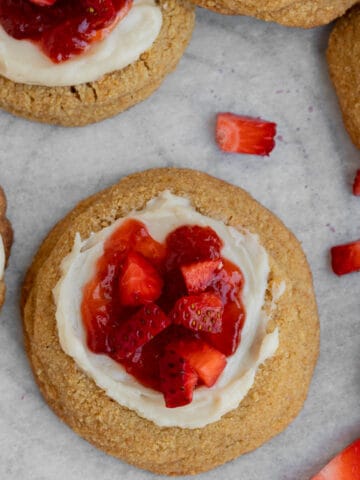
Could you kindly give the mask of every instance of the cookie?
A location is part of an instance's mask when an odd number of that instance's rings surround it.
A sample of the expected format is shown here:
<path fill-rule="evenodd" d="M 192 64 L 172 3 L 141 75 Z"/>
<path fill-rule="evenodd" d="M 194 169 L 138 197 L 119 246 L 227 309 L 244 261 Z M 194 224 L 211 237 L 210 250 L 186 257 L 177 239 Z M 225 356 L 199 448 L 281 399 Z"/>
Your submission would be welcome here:
<path fill-rule="evenodd" d="M 0 186 L 0 235 L 4 249 L 5 257 L 5 268 L 10 254 L 10 252 L 13 240 L 13 233 L 11 225 L 9 221 L 6 217 L 6 213 L 7 205 L 6 198 L 3 190 Z M 5 300 L 5 296 L 6 288 L 4 279 L 0 277 L 0 309 L 3 304 Z"/>
<path fill-rule="evenodd" d="M 69 87 L 50 87 L 22 84 L 0 77 L 0 107 L 9 112 L 28 119 L 46 123 L 68 126 L 80 126 L 100 121 L 123 111 L 145 99 L 157 89 L 167 75 L 175 69 L 190 39 L 194 25 L 194 7 L 185 0 L 159 0 L 163 17 L 163 22 L 161 30 L 151 49 L 141 55 L 139 60 L 123 69 L 106 75 L 97 81 Z"/>
<path fill-rule="evenodd" d="M 194 3 L 202 7 L 210 9 L 218 13 L 230 15 L 242 15 L 253 16 L 260 19 L 274 22 L 291 27 L 312 28 L 318 26 L 327 24 L 342 15 L 349 8 L 355 4 L 358 0 L 312 0 L 284 2 L 273 2 L 273 9 L 268 1 L 265 8 L 260 4 L 251 4 L 242 0 L 198 0 Z"/>
<path fill-rule="evenodd" d="M 327 58 L 330 74 L 337 93 L 345 125 L 354 144 L 360 149 L 360 105 L 359 101 L 360 95 L 360 6 L 356 6 L 337 22 L 330 36 L 327 54 Z"/>
<path fill-rule="evenodd" d="M 54 227 L 41 246 L 25 278 L 22 295 L 22 312 L 26 350 L 38 385 L 47 402 L 54 412 L 76 432 L 91 443 L 108 453 L 138 467 L 160 474 L 175 475 L 193 474 L 209 470 L 256 448 L 283 430 L 298 414 L 306 398 L 319 350 L 319 330 L 317 310 L 309 267 L 298 241 L 277 218 L 241 189 L 197 171 L 170 168 L 149 170 L 123 178 L 118 184 L 82 202 Z M 84 373 L 79 369 L 72 358 L 66 355 L 59 344 L 52 291 L 61 276 L 60 264 L 72 249 L 75 235 L 78 231 L 82 238 L 88 238 L 91 232 L 96 232 L 133 210 L 143 208 L 146 202 L 165 190 L 187 198 L 199 212 L 241 230 L 245 229 L 258 235 L 269 256 L 271 271 L 268 281 L 268 296 L 273 286 L 285 280 L 287 288 L 280 298 L 268 329 L 273 330 L 278 326 L 280 343 L 275 355 L 259 368 L 253 386 L 239 406 L 225 415 L 221 419 L 202 428 L 161 427 L 115 402 Z"/>

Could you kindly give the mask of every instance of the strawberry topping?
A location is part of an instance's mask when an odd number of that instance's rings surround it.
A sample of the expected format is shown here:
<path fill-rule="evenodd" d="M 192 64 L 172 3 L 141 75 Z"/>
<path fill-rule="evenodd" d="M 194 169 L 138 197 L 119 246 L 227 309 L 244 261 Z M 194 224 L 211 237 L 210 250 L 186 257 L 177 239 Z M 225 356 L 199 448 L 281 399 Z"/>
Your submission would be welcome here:
<path fill-rule="evenodd" d="M 333 459 L 316 475 L 311 480 L 360 480 L 360 439 L 358 439 L 341 452 Z"/>
<path fill-rule="evenodd" d="M 232 113 L 220 113 L 217 115 L 216 128 L 216 140 L 220 149 L 226 152 L 250 154 L 265 156 L 269 155 L 275 145 L 274 138 L 276 134 L 276 124 L 271 122 L 265 121 L 260 119 L 237 115 Z"/>
<path fill-rule="evenodd" d="M 185 296 L 180 298 L 175 304 L 170 316 L 173 322 L 173 323 L 182 325 L 192 330 L 216 333 L 220 332 L 222 328 L 222 323 L 223 305 L 221 300 L 216 294 L 204 292 L 198 295 Z"/>
<path fill-rule="evenodd" d="M 360 196 L 360 170 L 357 170 L 357 172 L 354 180 L 353 187 L 353 194 L 356 196 Z"/>
<path fill-rule="evenodd" d="M 336 246 L 331 248 L 331 256 L 332 268 L 335 273 L 340 276 L 346 274 L 356 271 L 360 270 L 360 240 L 347 244 Z"/>
<path fill-rule="evenodd" d="M 222 242 L 212 228 L 189 225 L 185 225 L 171 232 L 162 244 L 153 239 L 143 223 L 131 219 L 123 222 L 105 242 L 103 255 L 98 260 L 94 277 L 84 287 L 81 309 L 89 349 L 94 352 L 106 354 L 119 363 L 142 384 L 163 393 L 167 407 L 176 407 L 190 403 L 196 385 L 213 386 L 226 365 L 226 355 L 232 355 L 239 344 L 245 315 L 241 300 L 243 277 L 241 271 L 229 261 L 221 256 Z"/>

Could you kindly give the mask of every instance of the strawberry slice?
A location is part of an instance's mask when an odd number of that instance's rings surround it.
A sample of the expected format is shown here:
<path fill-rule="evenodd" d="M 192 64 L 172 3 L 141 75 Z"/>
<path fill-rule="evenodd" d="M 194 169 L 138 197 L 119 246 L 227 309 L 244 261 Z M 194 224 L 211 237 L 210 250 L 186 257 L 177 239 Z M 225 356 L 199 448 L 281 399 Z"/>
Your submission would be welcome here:
<path fill-rule="evenodd" d="M 360 439 L 358 439 L 341 452 L 332 460 L 316 475 L 311 480 L 360 480 Z"/>
<path fill-rule="evenodd" d="M 198 376 L 188 362 L 174 349 L 169 345 L 165 350 L 164 354 L 160 360 L 159 364 L 160 374 L 160 387 L 164 396 L 166 407 L 171 408 L 179 407 L 191 403 L 194 390 L 198 380 Z"/>
<path fill-rule="evenodd" d="M 216 333 L 220 332 L 222 328 L 222 323 L 223 305 L 221 299 L 216 294 L 204 292 L 198 295 L 186 296 L 180 298 L 175 304 L 173 309 L 170 314 L 173 323 L 182 325 L 192 330 Z"/>
<path fill-rule="evenodd" d="M 155 268 L 141 255 L 135 252 L 129 252 L 124 263 L 121 275 L 119 279 L 119 293 L 121 303 L 126 306 L 139 306 L 157 300 L 161 294 L 163 285 L 163 281 Z"/>
<path fill-rule="evenodd" d="M 360 170 L 357 170 L 353 185 L 353 194 L 356 196 L 360 196 Z"/>
<path fill-rule="evenodd" d="M 191 367 L 192 367 L 204 384 L 208 387 L 213 386 L 226 366 L 227 361 L 225 355 L 220 352 L 203 341 L 199 339 L 186 338 L 188 339 L 182 339 L 174 342 L 170 345 L 173 350 L 180 354 L 183 359 L 188 362 Z"/>
<path fill-rule="evenodd" d="M 133 354 L 138 348 L 144 345 L 151 340 L 162 331 L 170 325 L 170 318 L 155 304 L 149 304 L 144 306 L 137 312 L 114 329 L 113 333 L 109 338 L 112 350 L 114 351 L 113 356 L 116 360 L 121 360 L 126 358 Z"/>
<path fill-rule="evenodd" d="M 217 115 L 216 130 L 216 140 L 220 149 L 226 152 L 237 153 L 243 153 L 266 156 L 272 151 L 275 145 L 274 138 L 276 134 L 276 124 L 271 122 L 265 121 L 260 119 L 237 115 L 232 113 L 220 113 Z"/>
<path fill-rule="evenodd" d="M 346 274 L 356 271 L 360 270 L 360 240 L 347 244 L 336 246 L 331 248 L 331 256 L 332 268 L 335 273 L 340 276 Z"/>
<path fill-rule="evenodd" d="M 180 268 L 183 275 L 186 286 L 189 293 L 198 293 L 204 291 L 210 284 L 213 281 L 215 274 L 219 272 L 223 266 L 223 261 L 219 259 L 217 260 L 207 260 L 190 264 L 191 265 L 184 265 Z"/>

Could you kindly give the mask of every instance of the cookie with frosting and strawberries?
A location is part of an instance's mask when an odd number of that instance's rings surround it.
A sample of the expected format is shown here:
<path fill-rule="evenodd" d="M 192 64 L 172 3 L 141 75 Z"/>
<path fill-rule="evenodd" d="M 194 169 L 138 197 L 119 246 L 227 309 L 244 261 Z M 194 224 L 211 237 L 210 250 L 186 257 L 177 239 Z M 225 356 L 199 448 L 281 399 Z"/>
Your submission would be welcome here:
<path fill-rule="evenodd" d="M 13 231 L 10 223 L 6 216 L 7 203 L 5 195 L 3 190 L 0 186 L 0 307 L 2 306 L 5 300 L 6 287 L 4 277 L 5 270 L 8 260 L 13 240 Z"/>
<path fill-rule="evenodd" d="M 327 59 L 331 78 L 333 82 L 339 101 L 343 116 L 345 126 L 354 144 L 360 149 L 360 104 L 359 100 L 360 96 L 360 7 L 355 5 L 345 16 L 338 20 L 330 35 L 327 53 Z"/>
<path fill-rule="evenodd" d="M 54 227 L 38 250 L 23 285 L 22 308 L 26 349 L 36 380 L 44 397 L 55 413 L 80 435 L 100 449 L 133 465 L 159 474 L 176 475 L 195 474 L 218 466 L 258 447 L 284 429 L 298 414 L 306 398 L 319 350 L 319 324 L 310 270 L 300 244 L 279 220 L 243 190 L 198 171 L 168 168 L 150 170 L 124 177 L 118 184 L 83 201 Z"/>
<path fill-rule="evenodd" d="M 185 0 L 80 0 L 75 3 L 71 0 L 0 0 L 0 41 L 2 46 L 0 54 L 0 107 L 14 114 L 32 120 L 66 126 L 79 126 L 99 121 L 115 115 L 145 99 L 158 88 L 166 76 L 175 69 L 190 39 L 194 24 L 194 7 Z"/>

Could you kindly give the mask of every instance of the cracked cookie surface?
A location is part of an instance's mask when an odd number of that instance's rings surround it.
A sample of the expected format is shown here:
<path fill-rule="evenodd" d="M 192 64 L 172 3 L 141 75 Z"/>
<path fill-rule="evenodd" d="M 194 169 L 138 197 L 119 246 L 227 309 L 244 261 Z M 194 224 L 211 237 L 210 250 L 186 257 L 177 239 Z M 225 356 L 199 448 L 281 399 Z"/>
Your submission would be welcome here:
<path fill-rule="evenodd" d="M 306 398 L 319 350 L 319 326 L 311 274 L 305 257 L 298 241 L 274 215 L 259 204 L 243 190 L 200 172 L 191 170 L 166 168 L 146 171 L 123 178 L 118 184 L 83 201 L 54 227 L 39 249 L 28 272 L 23 286 L 22 309 L 26 350 L 37 382 L 48 404 L 72 429 L 91 443 L 108 453 L 138 467 L 160 474 L 174 475 L 195 474 L 218 466 L 256 448 L 284 429 L 298 414 Z M 59 279 L 61 261 L 71 251 L 76 232 L 80 232 L 82 238 L 87 238 L 92 231 L 98 231 L 134 209 L 142 209 L 147 201 L 166 189 L 177 195 L 188 197 L 198 211 L 234 227 L 256 233 L 269 255 L 271 269 L 267 295 L 270 300 L 272 287 L 285 280 L 286 289 L 269 324 L 269 331 L 279 327 L 280 343 L 277 353 L 260 368 L 252 388 L 239 407 L 225 415 L 219 421 L 198 429 L 162 428 L 111 400 L 62 350 L 58 339 L 52 290 Z"/>
<path fill-rule="evenodd" d="M 16 115 L 41 122 L 66 126 L 79 126 L 100 121 L 117 114 L 127 109 L 145 99 L 158 88 L 166 76 L 175 69 L 191 37 L 195 19 L 194 6 L 185 0 L 159 0 L 163 18 L 162 28 L 152 47 L 141 55 L 137 61 L 125 68 L 106 75 L 97 81 L 70 87 L 50 87 L 29 85 L 17 83 L 0 76 L 0 107 Z"/>
<path fill-rule="evenodd" d="M 9 220 L 7 219 L 6 214 L 7 204 L 5 194 L 2 188 L 0 186 L 0 233 L 4 247 L 5 253 L 6 265 L 10 254 L 10 252 L 13 240 L 13 231 Z M 0 277 L 0 309 L 3 304 L 5 300 L 6 287 L 4 279 Z"/>

